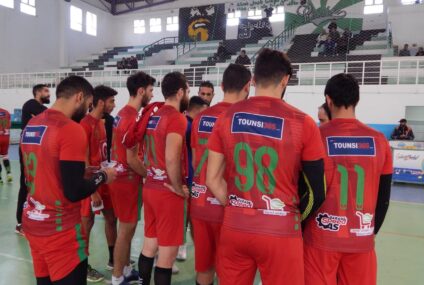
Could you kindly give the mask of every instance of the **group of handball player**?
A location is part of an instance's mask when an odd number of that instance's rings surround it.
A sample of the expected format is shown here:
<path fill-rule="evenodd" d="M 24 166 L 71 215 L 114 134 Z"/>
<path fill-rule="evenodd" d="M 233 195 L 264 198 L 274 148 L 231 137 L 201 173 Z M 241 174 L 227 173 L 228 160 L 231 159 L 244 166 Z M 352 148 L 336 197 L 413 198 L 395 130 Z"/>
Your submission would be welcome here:
<path fill-rule="evenodd" d="M 356 118 L 355 111 L 360 96 L 358 81 L 350 74 L 338 74 L 328 80 L 320 112 L 320 126 L 311 117 L 287 103 L 283 98 L 293 70 L 288 57 L 280 51 L 263 49 L 256 60 L 253 72 L 241 65 L 230 64 L 223 74 L 221 87 L 224 94 L 221 102 L 212 105 L 213 87 L 207 85 L 202 89 L 212 91 L 189 98 L 189 82 L 181 72 L 170 72 L 159 82 L 164 101 L 151 103 L 155 86 L 159 85 L 153 77 L 143 72 L 134 73 L 126 79 L 130 99 L 111 122 L 117 91 L 104 85 L 94 87 L 84 78 L 75 75 L 63 79 L 56 87 L 56 100 L 51 107 L 31 119 L 23 131 L 20 145 L 28 194 L 22 217 L 22 227 L 30 246 L 37 285 L 83 285 L 87 283 L 87 273 L 95 271 L 88 263 L 90 235 L 97 214 L 104 214 L 104 228 L 109 254 L 108 268 L 112 271 L 112 285 L 145 284 L 171 285 L 173 266 L 180 247 L 186 243 L 186 233 L 191 234 L 194 243 L 196 284 L 246 285 L 253 284 L 258 271 L 263 285 L 376 285 L 377 263 L 374 247 L 375 237 L 382 226 L 389 204 L 392 170 L 391 150 L 384 135 L 368 127 Z M 131 245 L 143 209 L 144 217 L 143 243 L 137 264 L 130 259 Z M 256 87 L 254 96 L 248 96 L 252 86 Z"/>

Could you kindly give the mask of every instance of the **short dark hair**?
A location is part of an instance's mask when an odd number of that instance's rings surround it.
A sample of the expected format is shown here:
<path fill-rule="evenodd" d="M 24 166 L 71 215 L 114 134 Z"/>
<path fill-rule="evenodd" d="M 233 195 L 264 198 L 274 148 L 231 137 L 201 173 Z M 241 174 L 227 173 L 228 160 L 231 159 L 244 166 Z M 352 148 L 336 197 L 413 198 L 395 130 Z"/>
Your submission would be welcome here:
<path fill-rule="evenodd" d="M 213 92 L 214 90 L 214 85 L 209 81 L 202 81 L 199 87 L 199 90 L 202 86 L 203 87 L 211 88 Z"/>
<path fill-rule="evenodd" d="M 204 106 L 209 106 L 208 102 L 207 102 L 204 100 L 199 96 L 194 96 L 190 98 L 188 107 L 187 111 L 190 111 L 196 108 L 200 108 Z"/>
<path fill-rule="evenodd" d="M 333 103 L 337 107 L 343 107 L 347 108 L 351 106 L 355 107 L 359 101 L 360 95 L 359 90 L 359 86 L 358 82 L 354 76 L 349 74 L 341 73 L 336 75 L 329 79 L 326 85 L 324 94 L 330 97 Z"/>
<path fill-rule="evenodd" d="M 36 95 L 36 93 L 40 91 L 44 88 L 48 88 L 49 87 L 45 84 L 38 84 L 34 86 L 33 87 L 32 91 L 34 98 Z"/>
<path fill-rule="evenodd" d="M 139 88 L 146 88 L 150 85 L 154 85 L 156 81 L 156 79 L 145 73 L 140 71 L 132 75 L 127 78 L 127 83 L 126 83 L 130 96 L 135 97 Z"/>
<path fill-rule="evenodd" d="M 330 121 L 332 118 L 331 112 L 330 110 L 327 103 L 324 103 L 319 107 L 323 109 Z"/>
<path fill-rule="evenodd" d="M 265 86 L 278 84 L 282 79 L 285 75 L 292 76 L 292 68 L 291 63 L 289 59 L 286 54 L 280 51 L 264 48 L 260 53 L 256 60 L 254 70 L 255 81 L 257 85 Z"/>
<path fill-rule="evenodd" d="M 91 84 L 84 78 L 80 76 L 72 75 L 62 80 L 58 85 L 56 89 L 56 95 L 57 99 L 62 98 L 69 98 L 79 92 L 83 92 L 83 96 L 86 97 L 93 96 L 94 90 Z"/>
<path fill-rule="evenodd" d="M 93 105 L 96 106 L 97 106 L 99 100 L 103 100 L 104 101 L 111 97 L 113 97 L 117 95 L 118 93 L 116 90 L 110 87 L 102 85 L 101 85 L 94 87 L 93 96 Z"/>
<path fill-rule="evenodd" d="M 168 98 L 176 95 L 179 89 L 183 89 L 184 91 L 188 89 L 187 82 L 185 75 L 179 72 L 173 72 L 166 74 L 162 81 L 161 88 L 163 95 L 165 99 L 169 99 Z"/>
<path fill-rule="evenodd" d="M 240 92 L 243 88 L 251 79 L 251 74 L 250 70 L 245 67 L 245 66 L 237 64 L 230 64 L 226 69 L 224 72 L 222 84 L 224 93 L 225 92 Z"/>

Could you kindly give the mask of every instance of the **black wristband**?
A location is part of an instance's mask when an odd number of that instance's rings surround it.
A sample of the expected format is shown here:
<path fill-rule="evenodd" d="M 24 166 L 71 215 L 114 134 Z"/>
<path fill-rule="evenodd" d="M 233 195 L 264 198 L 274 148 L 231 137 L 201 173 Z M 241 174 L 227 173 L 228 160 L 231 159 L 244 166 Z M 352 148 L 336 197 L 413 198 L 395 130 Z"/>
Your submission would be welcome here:
<path fill-rule="evenodd" d="M 98 186 L 102 184 L 106 183 L 108 177 L 106 172 L 103 170 L 99 170 L 101 171 L 98 171 L 94 177 L 94 181 L 96 186 Z"/>

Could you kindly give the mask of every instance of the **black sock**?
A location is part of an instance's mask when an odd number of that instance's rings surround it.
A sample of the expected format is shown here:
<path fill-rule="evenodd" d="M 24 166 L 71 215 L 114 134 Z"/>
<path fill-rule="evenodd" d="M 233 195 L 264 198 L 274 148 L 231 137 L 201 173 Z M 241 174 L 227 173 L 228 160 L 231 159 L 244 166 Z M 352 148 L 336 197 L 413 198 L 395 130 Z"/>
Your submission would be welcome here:
<path fill-rule="evenodd" d="M 9 174 L 11 173 L 10 162 L 8 159 L 4 159 L 3 162 L 4 165 L 6 170 L 6 173 Z"/>
<path fill-rule="evenodd" d="M 154 279 L 155 283 L 155 285 L 170 285 L 171 283 L 172 272 L 172 268 L 161 268 L 156 266 L 155 271 Z"/>
<path fill-rule="evenodd" d="M 196 285 L 201 285 L 201 284 L 196 281 Z M 213 281 L 210 285 L 214 285 Z"/>
<path fill-rule="evenodd" d="M 1 175 L 2 169 L 1 162 L 0 164 L 0 180 L 2 180 Z"/>
<path fill-rule="evenodd" d="M 154 261 L 154 257 L 150 258 L 145 256 L 142 254 L 140 254 L 139 261 L 138 260 L 139 275 L 141 282 L 142 285 L 149 285 L 150 283 L 153 266 Z"/>
<path fill-rule="evenodd" d="M 114 261 L 113 257 L 114 251 L 114 246 L 110 246 L 108 247 L 109 251 L 109 264 L 110 262 L 113 266 Z"/>

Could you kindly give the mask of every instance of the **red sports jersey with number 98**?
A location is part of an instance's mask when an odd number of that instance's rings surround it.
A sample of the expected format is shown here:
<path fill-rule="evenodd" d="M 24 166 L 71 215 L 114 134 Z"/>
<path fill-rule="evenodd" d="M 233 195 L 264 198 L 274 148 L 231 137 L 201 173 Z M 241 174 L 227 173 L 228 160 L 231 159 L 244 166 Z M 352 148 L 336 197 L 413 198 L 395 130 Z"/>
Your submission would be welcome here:
<path fill-rule="evenodd" d="M 192 122 L 191 146 L 194 150 L 194 154 L 195 160 L 193 165 L 194 171 L 193 181 L 191 190 L 190 213 L 190 217 L 213 222 L 222 222 L 223 216 L 223 208 L 206 186 L 207 159 L 209 151 L 208 152 L 207 143 L 211 134 L 215 123 L 219 116 L 227 110 L 232 104 L 223 102 L 216 105 L 205 110 Z"/>
<path fill-rule="evenodd" d="M 301 237 L 301 216 L 299 211 L 298 180 L 301 169 L 301 161 L 314 161 L 322 159 L 324 155 L 318 128 L 315 123 L 310 117 L 279 99 L 267 97 L 254 97 L 245 101 L 235 104 L 222 116 L 217 121 L 208 143 L 208 149 L 225 155 L 228 193 L 228 203 L 225 209 L 223 225 L 228 227 L 247 232 L 296 237 Z"/>
<path fill-rule="evenodd" d="M 393 170 L 392 165 L 391 150 L 387 140 L 383 134 L 372 129 L 355 119 L 333 119 L 332 121 L 320 127 L 321 135 L 327 154 L 325 160 L 325 172 L 327 184 L 327 193 L 326 200 L 317 212 L 309 218 L 305 231 L 304 238 L 306 243 L 319 249 L 344 252 L 364 252 L 374 249 L 374 219 L 379 187 L 380 175 L 391 174 Z"/>
<path fill-rule="evenodd" d="M 165 153 L 167 135 L 171 133 L 175 133 L 180 135 L 185 141 L 185 133 L 187 126 L 187 121 L 185 117 L 173 107 L 165 104 L 162 108 L 157 111 L 154 115 L 150 117 L 147 127 L 146 134 L 144 140 L 145 163 L 147 170 L 147 176 L 145 185 L 150 189 L 164 189 L 164 183 L 170 184 L 166 168 Z M 186 159 L 186 148 L 183 142 L 181 159 L 182 181 L 187 170 Z"/>
<path fill-rule="evenodd" d="M 72 203 L 65 197 L 61 179 L 59 161 L 77 161 L 84 162 L 87 148 L 87 139 L 83 128 L 60 112 L 49 109 L 30 120 L 21 137 L 21 148 L 23 156 L 28 192 L 27 202 L 24 208 L 23 219 L 23 227 L 25 232 L 35 236 L 47 236 L 73 228 L 81 221 L 80 210 L 81 202 Z"/>

